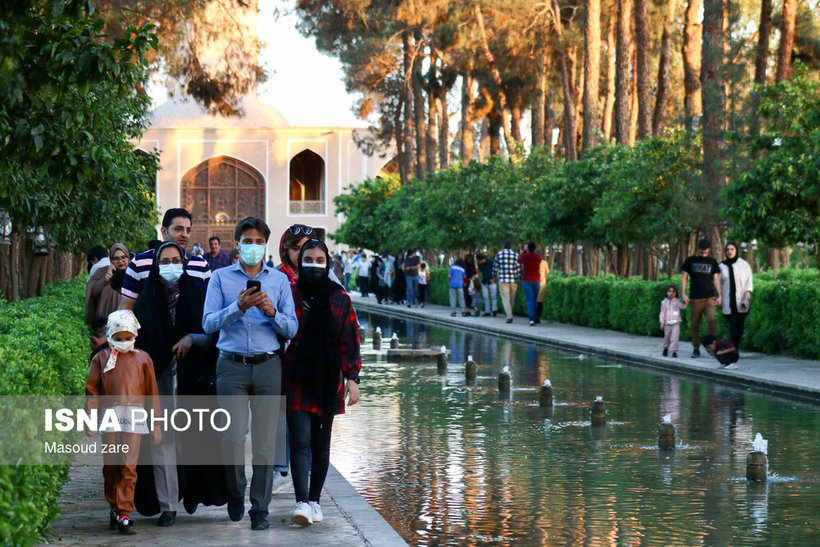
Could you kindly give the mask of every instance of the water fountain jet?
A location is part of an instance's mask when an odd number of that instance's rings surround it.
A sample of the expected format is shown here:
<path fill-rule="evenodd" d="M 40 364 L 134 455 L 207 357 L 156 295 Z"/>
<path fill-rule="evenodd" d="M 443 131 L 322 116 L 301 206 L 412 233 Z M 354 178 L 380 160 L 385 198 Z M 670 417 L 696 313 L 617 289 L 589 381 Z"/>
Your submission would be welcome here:
<path fill-rule="evenodd" d="M 540 390 L 539 395 L 539 402 L 540 406 L 545 407 L 553 405 L 553 391 L 550 379 L 546 379 L 543 385 Z"/>
<path fill-rule="evenodd" d="M 752 443 L 754 449 L 747 457 L 746 479 L 752 481 L 766 481 L 768 473 L 767 453 L 768 441 L 762 438 L 761 433 L 757 433 Z"/>
<path fill-rule="evenodd" d="M 658 447 L 661 449 L 674 449 L 676 445 L 675 431 L 675 427 L 671 420 L 671 415 L 669 414 L 664 415 L 663 420 L 658 427 Z"/>
<path fill-rule="evenodd" d="M 446 351 L 447 351 L 445 346 L 441 346 L 440 352 L 437 356 L 437 370 L 440 375 L 446 374 L 447 364 L 447 358 Z"/>
<path fill-rule="evenodd" d="M 498 377 L 498 386 L 499 392 L 504 393 L 511 393 L 511 375 L 509 365 L 505 365 L 502 370 Z"/>
<path fill-rule="evenodd" d="M 591 409 L 591 420 L 592 424 L 599 425 L 606 423 L 606 405 L 602 397 L 603 396 L 597 396 L 595 400 L 593 401 Z"/>
<path fill-rule="evenodd" d="M 390 340 L 390 348 L 393 349 L 398 349 L 399 345 L 399 341 L 397 333 L 394 332 Z"/>

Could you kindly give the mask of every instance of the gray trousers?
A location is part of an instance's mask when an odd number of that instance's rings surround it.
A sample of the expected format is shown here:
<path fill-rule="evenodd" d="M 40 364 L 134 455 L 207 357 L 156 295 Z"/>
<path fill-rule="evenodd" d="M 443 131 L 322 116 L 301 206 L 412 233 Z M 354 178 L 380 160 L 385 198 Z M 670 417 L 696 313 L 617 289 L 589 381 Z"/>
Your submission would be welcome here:
<path fill-rule="evenodd" d="M 173 428 L 168 427 L 168 431 L 163 431 L 161 444 L 157 445 L 151 445 L 151 452 L 153 467 L 154 483 L 161 511 L 176 511 L 179 497 L 179 489 L 177 469 L 176 441 Z M 176 389 L 176 376 L 169 365 L 157 379 L 158 392 L 160 396 L 174 396 Z M 168 415 L 175 409 L 168 408 Z"/>
<path fill-rule="evenodd" d="M 281 395 L 281 361 L 277 355 L 259 364 L 247 365 L 235 361 L 221 354 L 217 362 L 217 378 L 216 385 L 219 405 L 230 413 L 232 426 L 223 433 L 222 451 L 227 462 L 244 461 L 245 443 L 249 422 L 251 435 L 253 472 L 250 489 L 251 514 L 260 513 L 267 514 L 272 492 L 273 464 L 286 465 L 286 450 L 285 427 L 277 427 L 274 439 L 275 414 L 270 405 L 270 398 L 256 399 L 253 395 Z M 244 465 L 226 465 L 228 495 L 233 500 L 243 499 L 247 482 Z M 282 412 L 277 423 L 284 421 L 286 415 Z"/>

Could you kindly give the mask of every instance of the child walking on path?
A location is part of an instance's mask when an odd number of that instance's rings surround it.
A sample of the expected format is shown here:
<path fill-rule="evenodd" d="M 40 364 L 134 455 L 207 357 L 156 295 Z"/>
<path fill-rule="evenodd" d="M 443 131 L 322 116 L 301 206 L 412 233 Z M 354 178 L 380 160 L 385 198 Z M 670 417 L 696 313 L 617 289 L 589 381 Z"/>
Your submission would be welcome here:
<path fill-rule="evenodd" d="M 132 312 L 127 310 L 118 310 L 109 315 L 106 327 L 106 335 L 109 347 L 99 352 L 91 362 L 86 387 L 87 403 L 89 410 L 98 406 L 97 396 L 116 396 L 119 404 L 126 408 L 151 406 L 155 414 L 159 416 L 158 392 L 152 360 L 146 352 L 133 348 L 140 325 Z M 128 452 L 117 454 L 105 453 L 103 470 L 105 497 L 110 505 L 109 525 L 111 529 L 118 529 L 120 534 L 135 534 L 129 514 L 134 510 L 134 496 L 137 478 L 136 469 L 141 433 L 137 432 L 114 431 L 103 433 L 103 443 L 108 446 L 128 444 Z M 154 444 L 159 445 L 162 433 L 156 428 L 152 433 Z M 90 436 L 95 432 L 87 428 L 86 433 Z"/>
<path fill-rule="evenodd" d="M 668 356 L 668 353 L 671 349 L 673 358 L 678 358 L 677 352 L 679 348 L 680 327 L 681 319 L 681 310 L 685 309 L 686 305 L 679 300 L 677 288 L 672 285 L 668 285 L 666 292 L 666 298 L 661 302 L 660 319 L 660 328 L 664 331 L 663 352 L 664 357 Z"/>

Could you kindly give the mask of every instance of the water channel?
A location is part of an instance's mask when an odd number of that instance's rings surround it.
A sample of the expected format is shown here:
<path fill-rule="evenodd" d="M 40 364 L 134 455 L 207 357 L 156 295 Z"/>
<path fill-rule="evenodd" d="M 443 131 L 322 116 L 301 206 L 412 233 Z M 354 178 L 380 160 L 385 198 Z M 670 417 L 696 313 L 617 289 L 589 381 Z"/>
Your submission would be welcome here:
<path fill-rule="evenodd" d="M 820 544 L 820 408 L 696 379 L 612 363 L 585 356 L 363 312 L 358 318 L 368 332 L 380 325 L 384 335 L 383 352 L 373 351 L 369 338 L 363 347 L 362 402 L 334 424 L 333 464 L 411 545 L 545 544 L 630 545 Z M 419 341 L 426 347 L 446 346 L 452 351 L 447 376 L 439 376 L 434 362 L 419 364 L 387 363 L 385 354 L 394 331 L 404 345 Z M 769 482 L 751 484 L 745 480 L 746 459 L 757 431 L 769 440 Z M 670 451 L 657 450 L 658 422 L 669 413 L 677 430 L 677 449 Z M 590 404 L 599 394 L 607 402 L 609 423 L 603 427 L 590 425 Z M 538 389 L 548 377 L 554 386 L 555 404 L 551 411 L 538 406 Z M 496 379 L 503 363 L 511 365 L 513 393 L 500 397 Z M 463 364 L 471 353 L 479 366 L 475 385 L 466 385 Z"/>

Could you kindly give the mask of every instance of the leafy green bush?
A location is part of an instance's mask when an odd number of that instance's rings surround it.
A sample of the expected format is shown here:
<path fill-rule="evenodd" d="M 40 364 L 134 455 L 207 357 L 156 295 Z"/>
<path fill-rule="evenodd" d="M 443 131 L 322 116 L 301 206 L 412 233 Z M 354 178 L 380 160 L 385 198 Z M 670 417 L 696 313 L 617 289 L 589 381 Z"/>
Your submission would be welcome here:
<path fill-rule="evenodd" d="M 70 395 L 82 393 L 87 374 L 89 350 L 87 332 L 83 318 L 84 278 L 72 281 L 55 283 L 44 288 L 42 296 L 18 301 L 12 304 L 0 301 L 0 395 Z M 57 498 L 61 487 L 68 479 L 68 466 L 0 466 L 0 544 L 30 544 L 46 533 L 59 513 Z"/>
<path fill-rule="evenodd" d="M 543 318 L 557 322 L 618 331 L 645 336 L 662 336 L 659 326 L 660 301 L 664 298 L 666 287 L 671 284 L 679 289 L 681 280 L 679 275 L 669 281 L 646 281 L 638 278 L 594 277 L 564 276 L 559 271 L 549 275 L 547 293 L 544 304 Z M 784 269 L 779 272 L 776 282 L 770 272 L 755 275 L 751 311 L 747 319 L 742 348 L 772 354 L 785 353 L 812 359 L 820 358 L 820 329 L 815 328 L 820 322 L 820 277 L 817 270 L 798 270 Z M 449 306 L 447 287 L 447 269 L 433 267 L 429 301 Z M 513 311 L 518 315 L 527 315 L 523 292 L 518 288 Z M 681 340 L 690 340 L 689 312 L 682 313 Z M 717 336 L 728 337 L 728 326 L 717 309 Z M 701 323 L 701 332 L 706 333 L 707 325 L 705 319 Z"/>

